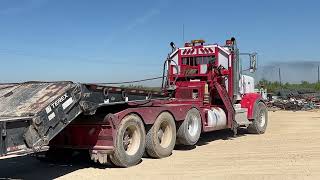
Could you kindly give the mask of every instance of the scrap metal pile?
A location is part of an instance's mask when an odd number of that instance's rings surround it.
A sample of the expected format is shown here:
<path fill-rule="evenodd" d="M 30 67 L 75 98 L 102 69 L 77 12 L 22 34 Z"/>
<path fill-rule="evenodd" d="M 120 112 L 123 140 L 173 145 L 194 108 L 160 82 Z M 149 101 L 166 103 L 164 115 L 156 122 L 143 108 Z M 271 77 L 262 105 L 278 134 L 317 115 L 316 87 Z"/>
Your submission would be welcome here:
<path fill-rule="evenodd" d="M 272 97 L 270 95 L 269 101 L 267 101 L 267 104 L 270 109 L 277 110 L 281 109 L 284 110 L 291 110 L 295 111 L 300 110 L 305 110 L 320 109 L 320 92 L 316 92 L 308 89 L 294 90 L 283 89 L 276 91 Z"/>

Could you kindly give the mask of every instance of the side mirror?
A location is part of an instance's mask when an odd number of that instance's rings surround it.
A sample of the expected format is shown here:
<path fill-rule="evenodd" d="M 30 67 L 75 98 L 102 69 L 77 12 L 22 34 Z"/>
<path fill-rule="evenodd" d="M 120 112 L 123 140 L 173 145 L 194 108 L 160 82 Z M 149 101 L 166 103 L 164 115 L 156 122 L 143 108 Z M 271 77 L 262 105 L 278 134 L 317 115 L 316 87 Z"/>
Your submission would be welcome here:
<path fill-rule="evenodd" d="M 172 42 L 171 41 L 170 45 L 172 49 L 172 52 L 176 50 L 176 47 L 174 43 Z"/>
<path fill-rule="evenodd" d="M 251 53 L 250 55 L 249 53 L 250 61 L 250 72 L 255 72 L 257 68 L 257 53 Z"/>

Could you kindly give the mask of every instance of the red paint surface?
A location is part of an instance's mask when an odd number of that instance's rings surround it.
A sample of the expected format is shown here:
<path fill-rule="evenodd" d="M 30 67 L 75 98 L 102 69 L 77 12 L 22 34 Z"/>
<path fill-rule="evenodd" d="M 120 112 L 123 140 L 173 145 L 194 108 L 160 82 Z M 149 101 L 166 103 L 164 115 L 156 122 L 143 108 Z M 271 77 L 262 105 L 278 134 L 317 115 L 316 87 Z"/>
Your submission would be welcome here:
<path fill-rule="evenodd" d="M 103 149 L 105 150 L 112 149 L 113 145 L 112 127 L 110 125 L 92 124 L 70 124 L 51 141 L 50 142 L 50 146 L 61 147 L 65 147 L 77 149 Z"/>
<path fill-rule="evenodd" d="M 241 102 L 240 103 L 242 108 L 248 108 L 248 119 L 253 119 L 254 117 L 254 107 L 257 102 L 261 101 L 262 98 L 260 94 L 256 93 L 247 93 L 249 94 L 245 94 L 242 98 Z"/>

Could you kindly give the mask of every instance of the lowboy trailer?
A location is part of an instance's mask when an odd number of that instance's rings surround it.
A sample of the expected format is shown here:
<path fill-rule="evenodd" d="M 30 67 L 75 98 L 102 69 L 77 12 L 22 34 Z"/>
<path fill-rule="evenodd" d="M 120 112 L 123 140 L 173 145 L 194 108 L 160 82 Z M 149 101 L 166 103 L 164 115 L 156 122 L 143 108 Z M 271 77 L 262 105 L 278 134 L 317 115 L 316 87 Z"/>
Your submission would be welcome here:
<path fill-rule="evenodd" d="M 224 129 L 231 129 L 236 136 L 238 127 L 246 127 L 249 133 L 261 134 L 265 132 L 267 126 L 268 118 L 266 106 L 259 94 L 254 92 L 254 78 L 242 74 L 239 56 L 240 55 L 235 38 L 230 38 L 223 47 L 216 44 L 207 44 L 202 40 L 194 40 L 179 49 L 171 42 L 172 51 L 164 63 L 162 91 L 154 91 L 107 86 L 102 84 L 85 84 L 69 82 L 30 82 L 15 84 L 0 85 L 0 156 L 6 156 L 16 154 L 24 155 L 33 153 L 38 154 L 43 153 L 48 156 L 60 150 L 68 149 L 75 150 L 88 150 L 92 160 L 104 164 L 110 161 L 117 166 L 124 167 L 136 165 L 141 159 L 144 153 L 154 158 L 163 158 L 170 155 L 176 144 L 189 145 L 195 145 L 199 139 L 201 132 L 207 132 Z M 254 71 L 256 67 L 256 54 L 248 54 L 250 58 L 250 71 Z"/>

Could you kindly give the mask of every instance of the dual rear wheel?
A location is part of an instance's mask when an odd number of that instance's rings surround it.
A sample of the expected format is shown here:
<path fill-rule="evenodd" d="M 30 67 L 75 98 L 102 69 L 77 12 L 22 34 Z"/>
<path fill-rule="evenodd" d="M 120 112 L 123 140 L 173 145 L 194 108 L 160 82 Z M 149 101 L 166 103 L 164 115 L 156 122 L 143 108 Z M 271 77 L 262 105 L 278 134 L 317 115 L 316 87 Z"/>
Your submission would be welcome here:
<path fill-rule="evenodd" d="M 146 143 L 146 150 L 148 155 L 154 158 L 162 158 L 171 155 L 172 151 L 174 148 L 176 140 L 176 128 L 175 121 L 173 117 L 170 113 L 166 112 L 162 112 L 157 118 L 155 122 L 148 132 L 147 134 Z"/>
<path fill-rule="evenodd" d="M 201 117 L 199 111 L 195 108 L 193 108 L 188 111 L 185 119 L 179 127 L 178 129 L 177 136 L 177 142 L 178 144 L 189 145 L 195 145 L 198 141 L 200 137 L 201 131 Z"/>
<path fill-rule="evenodd" d="M 123 118 L 119 126 L 114 144 L 114 152 L 110 155 L 110 159 L 115 166 L 123 167 L 127 167 L 138 164 L 140 162 L 145 150 L 145 137 L 146 137 L 144 125 L 140 117 L 134 114 L 132 114 Z"/>
<path fill-rule="evenodd" d="M 172 152 L 176 143 L 176 138 L 180 144 L 193 145 L 198 141 L 201 131 L 201 119 L 199 111 L 194 108 L 189 110 L 183 123 L 176 129 L 176 124 L 173 116 L 168 112 L 162 112 L 157 118 L 152 127 L 148 129 L 147 134 L 145 131 L 145 127 L 139 115 L 131 114 L 123 118 L 118 128 L 114 145 L 114 153 L 110 155 L 111 162 L 117 166 L 123 167 L 127 167 L 135 165 L 139 163 L 145 151 L 146 151 L 149 156 L 155 158 L 163 158 L 171 155 Z"/>

